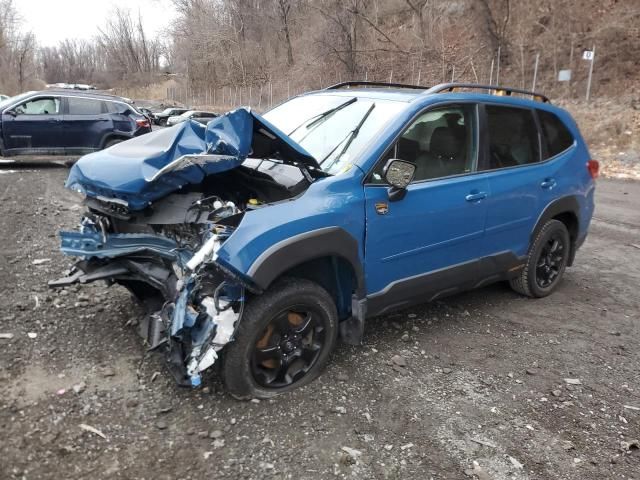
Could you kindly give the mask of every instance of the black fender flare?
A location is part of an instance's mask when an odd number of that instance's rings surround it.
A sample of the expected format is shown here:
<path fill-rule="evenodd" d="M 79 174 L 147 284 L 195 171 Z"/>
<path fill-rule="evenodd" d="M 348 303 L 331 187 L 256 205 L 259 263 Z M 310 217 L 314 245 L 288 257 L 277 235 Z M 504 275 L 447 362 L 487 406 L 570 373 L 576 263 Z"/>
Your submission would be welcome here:
<path fill-rule="evenodd" d="M 548 221 L 557 216 L 564 213 L 570 213 L 574 215 L 576 219 L 577 225 L 576 231 L 580 232 L 580 215 L 579 217 L 580 205 L 576 195 L 569 195 L 555 200 L 548 204 L 540 215 L 536 224 L 530 236 L 530 245 L 532 245 L 541 229 Z M 569 260 L 569 264 L 570 266 L 573 262 L 577 248 L 577 238 L 571 238 L 571 250 Z"/>
<path fill-rule="evenodd" d="M 357 285 L 357 297 L 364 298 L 365 286 L 364 269 L 359 257 L 359 245 L 357 240 L 342 228 L 335 226 L 318 229 L 296 235 L 275 244 L 268 248 L 253 262 L 247 274 L 261 290 L 266 290 L 273 281 L 285 272 L 305 262 L 319 258 L 330 256 L 342 257 L 351 265 L 355 274 Z"/>

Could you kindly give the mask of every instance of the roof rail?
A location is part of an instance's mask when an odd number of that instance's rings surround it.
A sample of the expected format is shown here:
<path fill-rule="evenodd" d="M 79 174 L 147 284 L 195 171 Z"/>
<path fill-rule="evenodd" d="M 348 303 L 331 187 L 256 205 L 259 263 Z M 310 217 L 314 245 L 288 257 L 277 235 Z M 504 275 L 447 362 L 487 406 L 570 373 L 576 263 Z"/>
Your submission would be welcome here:
<path fill-rule="evenodd" d="M 499 86 L 495 85 L 485 85 L 469 83 L 443 83 L 429 88 L 425 93 L 429 94 L 447 92 L 452 92 L 456 89 L 476 89 L 487 90 L 489 93 L 494 92 L 495 95 L 510 96 L 515 93 L 532 96 L 534 100 L 550 103 L 550 101 L 548 97 L 540 93 L 517 88 Z"/>
<path fill-rule="evenodd" d="M 330 90 L 360 86 L 371 87 L 380 87 L 401 88 L 427 90 L 429 89 L 429 87 L 423 86 L 406 84 L 396 83 L 381 82 L 367 81 L 347 81 L 345 82 L 338 83 L 325 88 L 325 90 Z"/>

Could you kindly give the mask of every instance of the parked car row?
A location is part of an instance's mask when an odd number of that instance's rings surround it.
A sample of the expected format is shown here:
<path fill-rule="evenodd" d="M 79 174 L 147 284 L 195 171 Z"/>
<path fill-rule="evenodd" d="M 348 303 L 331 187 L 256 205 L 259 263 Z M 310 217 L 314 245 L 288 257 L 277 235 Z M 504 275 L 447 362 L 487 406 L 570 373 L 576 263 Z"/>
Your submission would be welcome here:
<path fill-rule="evenodd" d="M 147 133 L 152 130 L 152 123 L 159 125 L 174 125 L 190 119 L 204 124 L 219 115 L 212 112 L 191 110 L 180 108 L 168 108 L 156 114 L 148 108 L 135 106 L 133 100 L 103 93 L 62 89 L 49 89 L 42 91 L 31 91 L 12 97 L 0 94 L 0 155 L 6 156 L 24 154 L 83 154 L 103 149 L 118 143 Z"/>
<path fill-rule="evenodd" d="M 142 114 L 132 105 L 120 97 L 97 93 L 73 92 L 66 90 L 46 90 L 29 92 L 0 101 L 0 154 L 5 155 L 28 154 L 81 154 L 103 149 L 125 140 L 150 132 L 151 126 L 149 119 Z"/>
<path fill-rule="evenodd" d="M 168 118 L 167 122 L 167 126 L 172 126 L 183 122 L 190 119 L 206 125 L 210 121 L 214 118 L 218 117 L 218 114 L 212 112 L 202 111 L 189 110 L 179 115 L 172 116 Z"/>

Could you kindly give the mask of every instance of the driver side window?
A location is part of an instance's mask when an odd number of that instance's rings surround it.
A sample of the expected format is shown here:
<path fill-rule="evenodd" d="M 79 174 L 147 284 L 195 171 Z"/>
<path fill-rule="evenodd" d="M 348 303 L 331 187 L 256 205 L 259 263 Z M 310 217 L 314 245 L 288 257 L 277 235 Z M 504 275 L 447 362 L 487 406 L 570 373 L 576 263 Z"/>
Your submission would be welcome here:
<path fill-rule="evenodd" d="M 31 115 L 52 115 L 60 113 L 60 98 L 50 97 L 48 98 L 39 98 L 25 102 L 14 109 L 18 114 Z"/>
<path fill-rule="evenodd" d="M 413 182 L 440 178 L 467 173 L 472 171 L 476 154 L 475 141 L 475 105 L 462 105 L 429 110 L 418 117 L 405 131 L 389 150 L 374 171 L 371 177 L 372 183 L 384 183 L 382 170 L 389 159 L 396 158 L 416 164 L 416 170 Z"/>

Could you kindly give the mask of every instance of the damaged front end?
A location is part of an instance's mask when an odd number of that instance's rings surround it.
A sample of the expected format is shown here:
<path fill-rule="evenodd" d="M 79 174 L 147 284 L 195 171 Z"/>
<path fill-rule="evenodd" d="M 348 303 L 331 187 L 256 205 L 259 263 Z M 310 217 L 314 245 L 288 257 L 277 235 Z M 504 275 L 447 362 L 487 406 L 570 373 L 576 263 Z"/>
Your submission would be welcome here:
<path fill-rule="evenodd" d="M 83 258 L 72 267 L 67 277 L 48 283 L 52 287 L 62 287 L 77 283 L 83 284 L 100 280 L 125 286 L 146 308 L 148 314 L 138 327 L 150 350 L 160 350 L 165 352 L 169 368 L 179 384 L 183 386 L 196 386 L 200 384 L 201 372 L 213 365 L 218 357 L 218 353 L 232 338 L 243 307 L 246 285 L 216 264 L 216 251 L 233 230 L 231 226 L 214 224 L 203 226 L 203 234 L 206 238 L 198 249 L 162 234 L 142 233 L 115 233 L 108 225 L 107 217 L 93 215 L 83 217 L 80 232 L 61 232 L 62 252 L 68 255 Z"/>
<path fill-rule="evenodd" d="M 164 351 L 170 370 L 180 385 L 196 387 L 201 384 L 201 373 L 215 363 L 221 350 L 232 340 L 241 317 L 247 291 L 260 292 L 251 280 L 218 259 L 216 252 L 238 227 L 245 212 L 289 199 L 303 192 L 322 172 L 309 154 L 261 117 L 246 109 L 239 109 L 211 122 L 205 127 L 195 122 L 189 122 L 135 139 L 83 158 L 72 168 L 66 187 L 84 194 L 86 210 L 78 231 L 60 231 L 62 253 L 80 258 L 65 277 L 48 283 L 53 288 L 102 280 L 124 286 L 145 305 L 149 315 L 140 324 L 140 331 L 150 350 Z"/>

